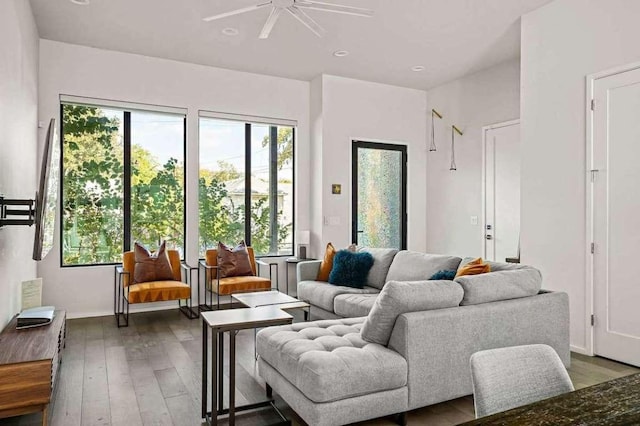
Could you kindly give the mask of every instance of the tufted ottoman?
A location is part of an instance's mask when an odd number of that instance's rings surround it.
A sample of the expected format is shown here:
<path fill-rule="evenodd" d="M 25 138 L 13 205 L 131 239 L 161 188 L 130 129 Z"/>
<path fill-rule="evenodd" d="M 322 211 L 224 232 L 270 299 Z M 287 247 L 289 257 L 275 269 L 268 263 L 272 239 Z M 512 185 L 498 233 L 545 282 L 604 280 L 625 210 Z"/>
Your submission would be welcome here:
<path fill-rule="evenodd" d="M 365 318 L 348 318 L 336 320 L 326 320 L 265 328 L 257 334 L 257 345 L 260 374 L 271 387 L 310 425 L 340 425 L 406 411 L 408 398 L 407 381 L 408 364 L 400 354 L 384 346 L 367 342 L 359 336 Z"/>

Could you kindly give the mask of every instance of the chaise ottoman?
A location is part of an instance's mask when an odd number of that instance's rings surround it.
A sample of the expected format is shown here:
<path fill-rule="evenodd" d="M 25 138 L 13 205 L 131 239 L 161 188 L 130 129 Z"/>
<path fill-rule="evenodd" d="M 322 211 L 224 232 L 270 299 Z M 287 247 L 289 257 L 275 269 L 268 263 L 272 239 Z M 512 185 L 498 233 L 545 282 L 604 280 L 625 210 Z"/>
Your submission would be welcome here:
<path fill-rule="evenodd" d="M 340 425 L 407 411 L 408 390 L 407 385 L 408 368 L 406 360 L 398 353 L 384 346 L 363 340 L 359 334 L 366 317 L 320 321 L 267 328 L 258 332 L 257 341 L 260 374 L 271 387 L 310 425 Z"/>

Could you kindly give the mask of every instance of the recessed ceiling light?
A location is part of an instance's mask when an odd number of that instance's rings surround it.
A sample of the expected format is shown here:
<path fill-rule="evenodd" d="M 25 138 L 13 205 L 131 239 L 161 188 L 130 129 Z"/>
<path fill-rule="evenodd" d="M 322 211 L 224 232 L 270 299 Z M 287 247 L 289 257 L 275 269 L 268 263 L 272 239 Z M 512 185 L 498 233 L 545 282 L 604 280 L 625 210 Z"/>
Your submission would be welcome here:
<path fill-rule="evenodd" d="M 229 36 L 235 36 L 239 34 L 239 30 L 235 28 L 227 27 L 229 28 L 224 28 L 222 31 L 223 34 Z"/>
<path fill-rule="evenodd" d="M 73 3 L 77 5 L 88 5 L 90 4 L 90 0 L 69 0 Z"/>
<path fill-rule="evenodd" d="M 337 51 L 336 51 L 332 54 L 336 57 L 344 57 L 348 55 L 349 53 L 348 51 L 344 50 L 339 50 Z"/>
<path fill-rule="evenodd" d="M 420 72 L 425 70 L 425 67 L 420 65 L 415 66 L 411 67 L 411 70 L 415 72 Z"/>

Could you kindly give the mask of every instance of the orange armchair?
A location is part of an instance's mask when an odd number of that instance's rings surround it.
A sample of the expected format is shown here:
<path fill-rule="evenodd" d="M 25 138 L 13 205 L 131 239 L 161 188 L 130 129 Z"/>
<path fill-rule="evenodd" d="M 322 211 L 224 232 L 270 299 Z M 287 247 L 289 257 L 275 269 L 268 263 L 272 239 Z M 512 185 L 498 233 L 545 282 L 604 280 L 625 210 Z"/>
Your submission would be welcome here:
<path fill-rule="evenodd" d="M 218 249 L 210 249 L 206 251 L 205 259 L 200 261 L 198 273 L 200 277 L 200 270 L 204 271 L 205 287 L 205 303 L 201 305 L 203 309 L 213 310 L 213 293 L 215 293 L 217 301 L 216 305 L 216 309 L 220 309 L 220 296 L 243 292 L 256 291 L 263 291 L 271 289 L 271 267 L 278 264 L 269 264 L 255 259 L 255 255 L 252 247 L 246 247 L 249 255 L 253 276 L 243 276 L 227 277 L 221 278 L 218 273 Z M 259 266 L 270 266 L 270 278 L 259 277 Z M 210 303 L 207 303 L 207 293 L 210 293 L 211 297 Z"/>
<path fill-rule="evenodd" d="M 175 250 L 166 250 L 170 262 L 173 274 L 173 280 L 133 283 L 135 264 L 135 255 L 133 251 L 124 252 L 122 265 L 117 265 L 115 269 L 114 286 L 114 313 L 118 327 L 129 326 L 129 304 L 178 300 L 179 311 L 191 319 L 198 318 L 198 310 L 193 308 L 191 281 L 191 272 L 195 269 L 181 262 L 179 252 Z M 181 303 L 185 298 L 185 306 Z M 185 281 L 183 282 L 183 270 Z"/>

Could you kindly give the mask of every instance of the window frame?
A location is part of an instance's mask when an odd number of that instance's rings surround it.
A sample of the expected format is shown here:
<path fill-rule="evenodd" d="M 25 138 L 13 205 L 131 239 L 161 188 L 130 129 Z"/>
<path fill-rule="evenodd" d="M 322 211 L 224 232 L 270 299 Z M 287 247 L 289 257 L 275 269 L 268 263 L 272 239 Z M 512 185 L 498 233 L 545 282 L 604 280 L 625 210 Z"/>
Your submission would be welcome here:
<path fill-rule="evenodd" d="M 168 107 L 103 100 L 96 100 L 72 96 L 61 95 L 59 103 L 60 163 L 59 210 L 59 253 L 60 257 L 58 265 L 62 268 L 75 268 L 118 265 L 123 262 L 64 264 L 64 214 L 63 210 L 64 202 L 64 135 L 64 106 L 69 105 L 122 110 L 123 114 L 123 216 L 123 235 L 124 233 L 122 252 L 131 251 L 131 153 L 131 113 L 135 112 L 172 114 L 182 116 L 183 124 L 183 140 L 182 144 L 183 162 L 183 190 L 184 194 L 183 211 L 183 243 L 181 260 L 184 260 L 187 250 L 187 169 L 187 110 L 182 108 Z"/>
<path fill-rule="evenodd" d="M 271 128 L 288 127 L 292 128 L 292 183 L 291 210 L 292 214 L 291 225 L 291 253 L 283 254 L 261 254 L 255 253 L 255 257 L 259 259 L 266 258 L 287 258 L 296 256 L 295 244 L 296 238 L 296 169 L 297 121 L 277 118 L 251 116 L 226 113 L 213 112 L 200 110 L 198 114 L 198 138 L 200 146 L 200 124 L 202 119 L 211 119 L 215 120 L 244 123 L 245 178 L 245 191 L 244 198 L 245 206 L 251 206 L 251 159 L 252 125 L 267 125 Z M 245 208 L 244 217 L 244 240 L 247 246 L 251 246 L 251 208 Z M 200 236 L 198 231 L 198 256 L 200 260 L 204 259 L 200 253 Z M 198 179 L 200 176 L 200 154 L 198 160 Z M 200 211 L 198 207 L 198 230 L 200 225 Z M 269 196 L 270 204 L 273 195 L 270 187 Z M 275 147 L 277 153 L 277 130 Z"/>

